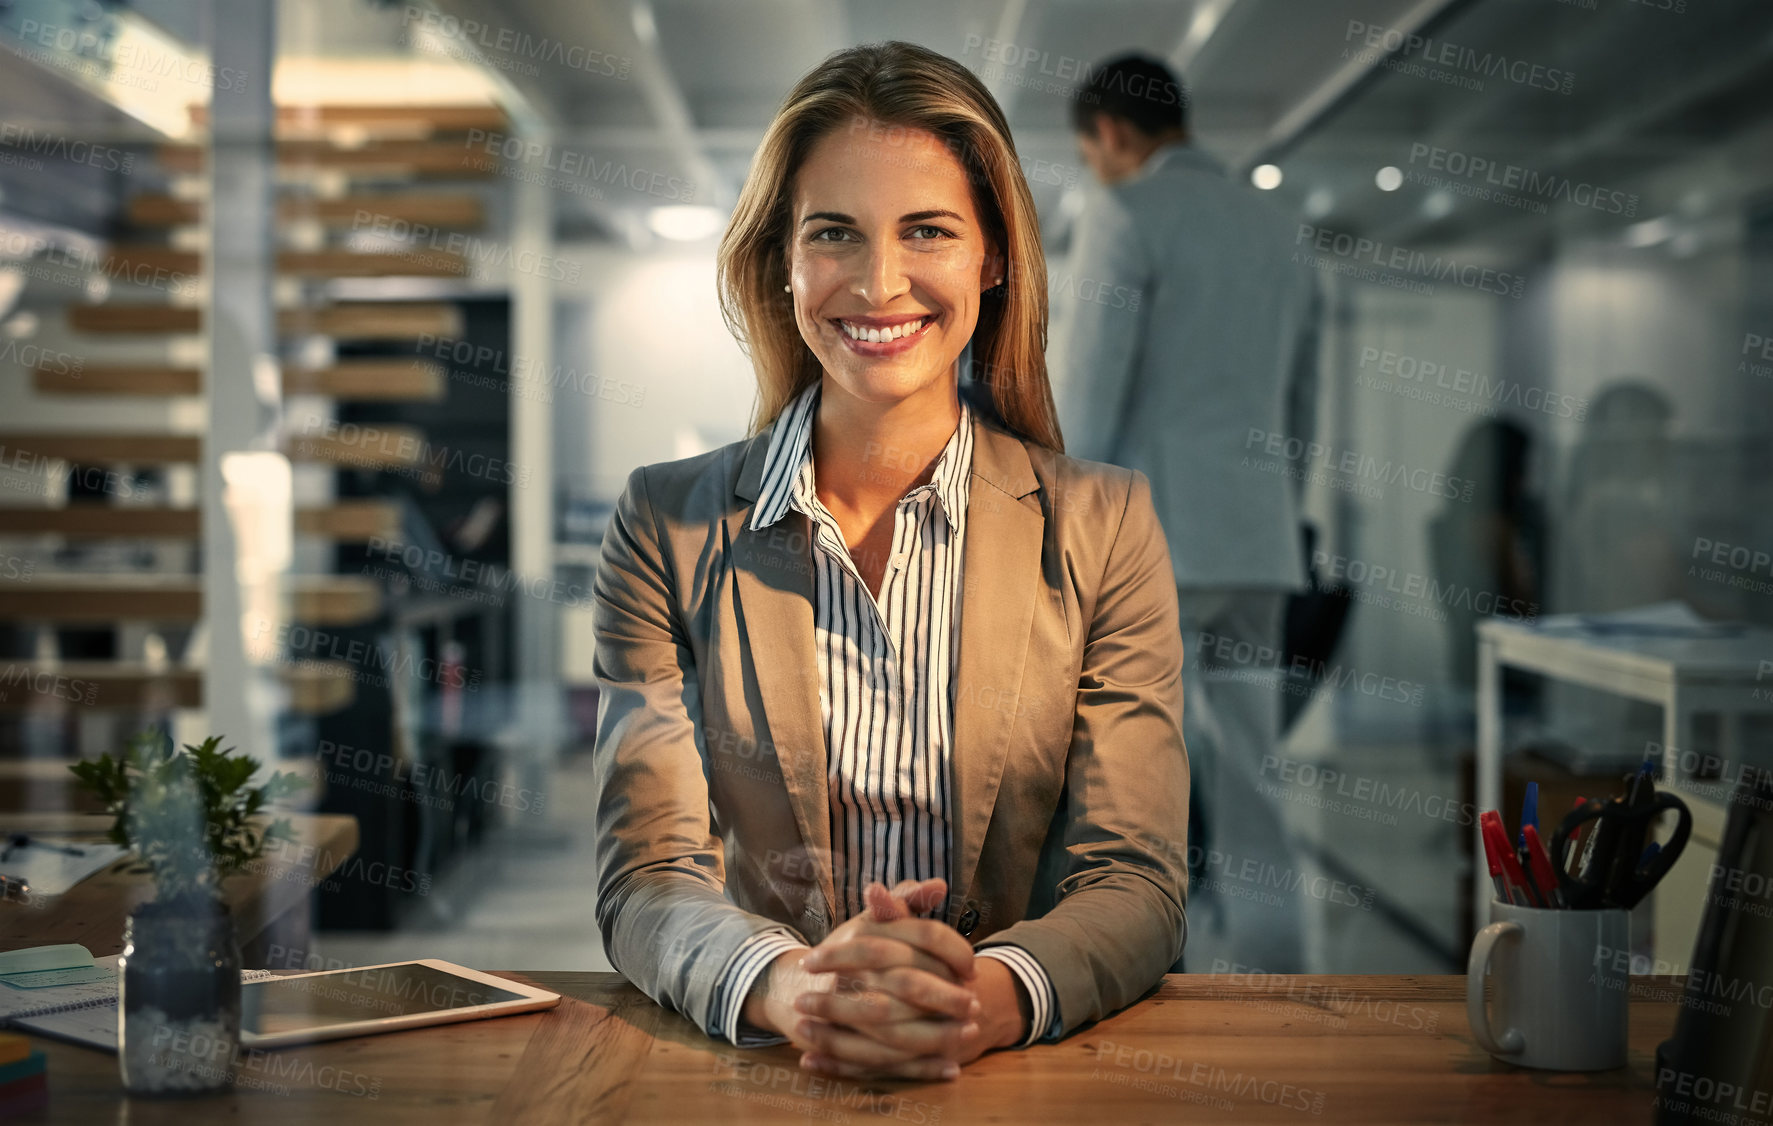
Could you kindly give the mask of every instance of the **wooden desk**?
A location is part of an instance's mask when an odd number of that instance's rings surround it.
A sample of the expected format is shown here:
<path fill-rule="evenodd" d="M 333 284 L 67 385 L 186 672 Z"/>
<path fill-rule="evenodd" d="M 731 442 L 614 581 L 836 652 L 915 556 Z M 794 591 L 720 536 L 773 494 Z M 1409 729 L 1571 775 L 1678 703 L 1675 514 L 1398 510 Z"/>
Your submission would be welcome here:
<path fill-rule="evenodd" d="M 241 1053 L 235 1090 L 203 1099 L 123 1100 L 113 1055 L 35 1037 L 49 1055 L 50 1107 L 27 1122 L 161 1124 L 351 1122 L 449 1124 L 860 1122 L 987 1123 L 1352 1122 L 1638 1123 L 1650 1121 L 1655 1046 L 1672 1033 L 1679 979 L 1634 979 L 1629 1068 L 1594 1074 L 1538 1072 L 1496 1063 L 1473 1042 L 1465 1020 L 1463 977 L 1357 976 L 1243 977 L 1171 974 L 1152 997 L 1059 1043 L 989 1054 L 949 1083 L 823 1080 L 800 1070 L 792 1047 L 740 1050 L 708 1040 L 686 1019 L 665 1012 L 613 973 L 509 973 L 565 995 L 552 1011 L 261 1053 Z"/>
<path fill-rule="evenodd" d="M 286 813 L 296 840 L 270 851 L 248 871 L 231 877 L 222 885 L 243 949 L 307 902 L 314 886 L 338 869 L 354 852 L 359 837 L 356 819 L 350 815 Z M 153 897 L 150 876 L 128 872 L 128 859 L 97 871 L 41 905 L 0 900 L 0 951 L 58 943 L 80 943 L 97 956 L 122 953 L 124 922 L 134 906 Z M 71 813 L 0 813 L 0 832 L 102 834 L 112 824 L 109 815 Z"/>

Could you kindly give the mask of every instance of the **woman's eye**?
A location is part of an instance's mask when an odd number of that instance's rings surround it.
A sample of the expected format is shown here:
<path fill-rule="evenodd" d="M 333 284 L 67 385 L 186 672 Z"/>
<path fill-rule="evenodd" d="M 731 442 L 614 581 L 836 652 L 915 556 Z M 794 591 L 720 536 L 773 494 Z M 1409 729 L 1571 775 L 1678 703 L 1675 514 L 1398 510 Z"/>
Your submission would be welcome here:
<path fill-rule="evenodd" d="M 837 227 L 825 228 L 815 232 L 811 237 L 811 241 L 825 241 L 834 242 L 844 240 L 839 238 L 826 238 L 827 234 L 847 237 L 849 233 L 845 228 Z"/>
<path fill-rule="evenodd" d="M 934 232 L 929 238 L 935 238 L 950 237 L 949 233 L 944 229 L 939 227 L 927 225 L 913 228 L 911 234 L 915 236 L 920 232 Z"/>

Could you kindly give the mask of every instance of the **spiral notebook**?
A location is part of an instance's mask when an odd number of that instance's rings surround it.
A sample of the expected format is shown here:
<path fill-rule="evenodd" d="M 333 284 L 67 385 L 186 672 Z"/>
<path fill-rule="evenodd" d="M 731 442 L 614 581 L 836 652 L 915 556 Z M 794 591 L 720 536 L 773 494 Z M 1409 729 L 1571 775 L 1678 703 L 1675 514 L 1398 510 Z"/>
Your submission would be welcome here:
<path fill-rule="evenodd" d="M 27 1031 L 114 1052 L 118 1049 L 117 999 L 118 995 L 117 968 L 121 956 L 114 955 L 94 959 L 94 965 L 111 971 L 107 980 L 23 991 L 0 987 L 0 1024 Z M 250 970 L 242 972 L 242 981 L 249 981 L 275 976 L 266 970 Z"/>

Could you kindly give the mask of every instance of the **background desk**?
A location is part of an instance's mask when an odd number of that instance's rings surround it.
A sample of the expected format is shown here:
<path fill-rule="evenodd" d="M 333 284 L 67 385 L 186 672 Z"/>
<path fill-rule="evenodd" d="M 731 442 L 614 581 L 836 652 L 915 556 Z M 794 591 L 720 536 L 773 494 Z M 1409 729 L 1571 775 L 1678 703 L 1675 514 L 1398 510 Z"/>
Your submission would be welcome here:
<path fill-rule="evenodd" d="M 262 947 L 274 941 L 296 950 L 307 950 L 307 907 L 312 890 L 350 858 L 358 843 L 357 821 L 349 815 L 292 813 L 280 815 L 289 819 L 294 840 L 269 852 L 249 870 L 230 877 L 223 885 L 224 896 L 234 916 L 246 966 L 263 964 Z M 127 858 L 89 875 L 66 892 L 36 905 L 0 900 L 0 951 L 50 944 L 80 943 L 97 956 L 122 953 L 126 918 L 136 905 L 154 897 L 150 876 L 130 872 Z M 45 834 L 64 843 L 83 833 L 101 835 L 113 820 L 104 814 L 0 812 L 0 834 L 14 832 Z"/>
<path fill-rule="evenodd" d="M 1692 721 L 1696 713 L 1716 713 L 1722 717 L 1720 755 L 1737 771 L 1745 762 L 1741 719 L 1748 714 L 1773 712 L 1773 681 L 1766 677 L 1764 663 L 1773 651 L 1773 630 L 1746 627 L 1722 637 L 1681 637 L 1583 630 L 1580 615 L 1561 615 L 1530 624 L 1495 618 L 1478 624 L 1476 808 L 1480 810 L 1500 809 L 1504 744 L 1501 669 L 1506 665 L 1619 696 L 1660 705 L 1664 711 L 1662 786 L 1678 791 L 1694 813 L 1693 837 L 1683 857 L 1654 893 L 1656 961 L 1664 965 L 1683 965 L 1694 948 L 1709 872 L 1723 829 L 1728 786 L 1695 786 L 1682 767 L 1682 751 L 1693 750 Z M 1472 882 L 1473 919 L 1486 920 L 1493 889 L 1480 864 Z M 1554 826 L 1567 810 L 1541 810 L 1542 827 Z M 1484 856 L 1480 831 L 1474 824 L 1474 859 Z M 1512 825 L 1516 812 L 1504 810 L 1505 819 Z M 1628 748 L 1638 758 L 1644 749 Z"/>
<path fill-rule="evenodd" d="M 907 1122 L 962 1126 L 974 1123 L 1172 1123 L 1180 1121 L 1410 1123 L 1441 1121 L 1641 1123 L 1651 1121 L 1653 1050 L 1673 1030 L 1678 980 L 1634 978 L 1629 1067 L 1591 1075 L 1536 1072 L 1496 1063 L 1472 1041 L 1465 1018 L 1463 977 L 1356 976 L 1240 977 L 1171 974 L 1154 996 L 1062 1042 L 987 1055 L 949 1083 L 825 1081 L 800 1070 L 791 1046 L 743 1051 L 709 1041 L 683 1018 L 665 1012 L 616 975 L 605 973 L 511 973 L 566 995 L 554 1011 L 242 1056 L 237 1090 L 204 1099 L 123 1100 L 113 1055 L 35 1038 L 49 1053 L 50 1108 L 22 1122 L 159 1124 L 242 1123 L 506 1124 L 599 1123 Z"/>

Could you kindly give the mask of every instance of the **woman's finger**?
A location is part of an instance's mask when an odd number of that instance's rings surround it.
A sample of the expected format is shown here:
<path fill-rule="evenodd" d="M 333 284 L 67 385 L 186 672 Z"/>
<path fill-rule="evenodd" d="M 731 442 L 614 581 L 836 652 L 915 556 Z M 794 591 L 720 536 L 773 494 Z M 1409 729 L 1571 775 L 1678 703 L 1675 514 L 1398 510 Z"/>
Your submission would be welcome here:
<path fill-rule="evenodd" d="M 864 971 L 884 970 L 902 966 L 917 968 L 946 980 L 957 980 L 959 975 L 946 963 L 898 938 L 878 933 L 861 932 L 844 939 L 828 939 L 806 956 L 802 965 L 817 973 L 843 973 L 854 977 Z"/>
<path fill-rule="evenodd" d="M 947 965 L 958 980 L 970 980 L 974 972 L 974 951 L 968 940 L 946 922 L 933 919 L 909 918 L 888 923 L 872 925 L 868 929 L 871 933 L 895 938 Z"/>
<path fill-rule="evenodd" d="M 870 921 L 877 923 L 887 923 L 910 917 L 911 911 L 898 889 L 910 884 L 915 885 L 917 881 L 902 881 L 891 893 L 879 882 L 870 883 L 865 889 L 864 899 L 868 908 Z"/>
<path fill-rule="evenodd" d="M 874 914 L 875 921 L 884 922 L 895 921 L 898 917 L 920 915 L 945 903 L 947 896 L 947 884 L 945 878 L 936 877 L 922 880 L 914 879 L 901 880 L 886 893 L 903 907 L 903 915 L 897 914 L 884 915 L 878 912 Z M 865 891 L 865 898 L 872 908 L 874 901 L 868 897 L 873 887 L 885 885 L 871 884 Z"/>
<path fill-rule="evenodd" d="M 897 967 L 867 975 L 869 982 L 877 990 L 897 1000 L 929 1013 L 936 1013 L 956 1019 L 969 1019 L 977 1016 L 982 1006 L 971 989 L 948 981 L 941 977 L 913 967 Z"/>
<path fill-rule="evenodd" d="M 804 1038 L 816 1053 L 852 1063 L 876 1066 L 897 1063 L 925 1056 L 958 1057 L 970 1039 L 978 1035 L 978 1025 L 945 1020 L 915 1020 L 872 1025 L 866 1033 L 810 1018 L 802 1018 L 796 1025 L 796 1043 Z"/>
<path fill-rule="evenodd" d="M 875 989 L 860 989 L 853 992 L 831 993 L 804 993 L 795 999 L 793 1008 L 798 1013 L 849 1026 L 862 1032 L 862 1025 L 893 1022 L 929 1016 L 927 1010 L 911 1005 L 887 992 Z"/>
<path fill-rule="evenodd" d="M 937 877 L 918 882 L 919 886 L 907 894 L 904 899 L 910 912 L 914 915 L 920 915 L 945 904 L 947 899 L 947 884 L 945 879 Z"/>

